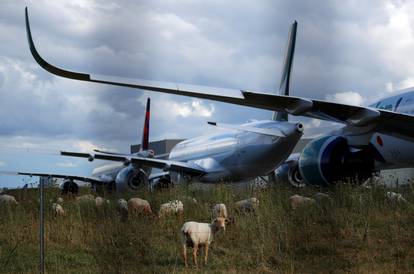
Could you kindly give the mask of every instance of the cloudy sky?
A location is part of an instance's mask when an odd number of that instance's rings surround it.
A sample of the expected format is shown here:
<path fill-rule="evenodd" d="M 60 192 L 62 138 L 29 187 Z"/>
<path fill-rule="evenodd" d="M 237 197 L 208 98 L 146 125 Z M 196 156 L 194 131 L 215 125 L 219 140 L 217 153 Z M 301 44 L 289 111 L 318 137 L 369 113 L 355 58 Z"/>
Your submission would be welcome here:
<path fill-rule="evenodd" d="M 229 123 L 241 123 L 251 119 L 266 119 L 272 116 L 270 112 L 204 100 L 144 92 L 137 90 L 74 81 L 51 75 L 36 64 L 29 52 L 24 25 L 24 7 L 28 5 L 32 32 L 38 51 L 51 63 L 69 69 L 91 73 L 164 81 L 169 81 L 217 87 L 238 88 L 264 92 L 274 92 L 279 84 L 282 59 L 289 26 L 295 18 L 298 22 L 298 35 L 292 83 L 292 95 L 331 100 L 354 104 L 366 104 L 410 86 L 414 86 L 414 57 L 411 53 L 414 46 L 414 3 L 407 1 L 258 1 L 197 1 L 193 0 L 109 1 L 78 0 L 74 1 L 23 1 L 3 0 L 0 12 L 0 121 L 0 171 L 43 171 L 89 175 L 95 163 L 57 156 L 59 150 L 89 151 L 94 148 L 102 148 L 125 152 L 129 152 L 129 145 L 140 141 L 145 101 L 149 95 L 152 99 L 151 141 L 166 138 L 187 138 L 215 131 L 206 125 L 206 121 L 219 121 Z M 24 178 L 0 175 L 0 187 L 21 184 Z M 307 131 L 311 132 L 320 123 L 306 120 Z"/>

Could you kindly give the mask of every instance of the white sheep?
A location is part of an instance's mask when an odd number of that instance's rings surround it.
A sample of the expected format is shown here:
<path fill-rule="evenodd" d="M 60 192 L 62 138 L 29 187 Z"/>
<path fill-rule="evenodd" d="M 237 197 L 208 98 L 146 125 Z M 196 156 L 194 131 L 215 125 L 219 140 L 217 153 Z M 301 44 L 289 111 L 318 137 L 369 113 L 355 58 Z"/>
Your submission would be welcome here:
<path fill-rule="evenodd" d="M 295 209 L 303 205 L 308 204 L 315 204 L 315 200 L 311 198 L 306 197 L 296 194 L 289 198 L 289 202 L 292 209 Z"/>
<path fill-rule="evenodd" d="M 227 209 L 225 204 L 223 203 L 218 203 L 220 204 L 215 204 L 212 208 L 212 215 L 211 213 L 212 219 L 216 219 L 218 217 L 228 218 Z"/>
<path fill-rule="evenodd" d="M 97 208 L 101 208 L 102 207 L 106 204 L 108 205 L 110 202 L 110 201 L 99 196 L 98 195 L 95 199 L 95 205 Z"/>
<path fill-rule="evenodd" d="M 149 202 L 143 199 L 137 198 L 130 198 L 128 202 L 128 211 L 131 213 L 137 213 L 147 215 L 152 215 L 153 213 L 150 206 Z"/>
<path fill-rule="evenodd" d="M 213 240 L 213 236 L 221 229 L 225 230 L 226 218 L 219 217 L 214 220 L 211 224 L 207 223 L 200 223 L 191 221 L 184 223 L 181 229 L 180 234 L 181 242 L 183 249 L 183 255 L 185 266 L 188 267 L 187 256 L 187 247 L 193 247 L 193 260 L 196 267 L 198 266 L 197 259 L 197 253 L 199 245 L 204 245 L 205 251 L 205 255 L 204 260 L 205 264 L 207 263 L 208 253 L 209 246 Z"/>
<path fill-rule="evenodd" d="M 119 199 L 117 202 L 117 209 L 121 216 L 122 220 L 126 220 L 126 219 L 128 216 L 128 204 L 126 200 L 124 199 Z"/>
<path fill-rule="evenodd" d="M 95 197 L 91 194 L 85 194 L 87 195 L 82 195 L 78 197 L 76 197 L 76 199 L 77 201 L 82 203 L 83 202 L 90 202 L 94 201 Z"/>
<path fill-rule="evenodd" d="M 159 214 L 158 212 L 158 217 L 160 217 L 164 216 L 168 214 L 176 214 L 182 217 L 184 211 L 184 207 L 182 202 L 178 200 L 173 200 L 175 201 L 170 201 L 166 203 L 160 205 Z"/>
<path fill-rule="evenodd" d="M 15 198 L 15 197 L 11 195 L 3 194 L 4 195 L 0 195 L 0 202 L 5 204 L 12 205 L 18 205 L 18 203 Z"/>
<path fill-rule="evenodd" d="M 252 212 L 256 211 L 259 205 L 259 201 L 257 198 L 253 197 L 251 198 L 239 201 L 235 203 L 235 209 L 239 211 Z"/>
<path fill-rule="evenodd" d="M 396 202 L 406 204 L 407 202 L 407 200 L 399 193 L 392 192 L 388 192 L 387 191 L 386 196 L 390 202 Z"/>
<path fill-rule="evenodd" d="M 54 213 L 54 215 L 55 217 L 60 216 L 65 216 L 65 212 L 63 208 L 60 204 L 56 203 L 53 203 L 52 205 L 52 209 Z"/>

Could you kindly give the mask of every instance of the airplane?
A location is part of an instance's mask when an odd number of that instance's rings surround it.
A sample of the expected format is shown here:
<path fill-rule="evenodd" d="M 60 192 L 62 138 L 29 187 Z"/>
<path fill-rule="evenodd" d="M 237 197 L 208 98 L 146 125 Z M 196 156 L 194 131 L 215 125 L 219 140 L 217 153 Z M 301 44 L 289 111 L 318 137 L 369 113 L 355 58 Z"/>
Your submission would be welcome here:
<path fill-rule="evenodd" d="M 103 189 L 110 191 L 116 191 L 121 192 L 129 189 L 131 190 L 135 190 L 142 186 L 146 185 L 150 179 L 151 167 L 145 166 L 135 166 L 134 164 L 127 162 L 121 163 L 112 163 L 97 167 L 92 171 L 92 175 L 89 177 L 65 174 L 44 173 L 28 172 L 19 172 L 11 174 L 16 175 L 38 176 L 42 178 L 60 178 L 65 180 L 59 186 L 63 194 L 71 193 L 74 194 L 78 194 L 79 188 L 91 183 L 92 189 L 99 191 Z M 150 98 L 147 99 L 141 146 L 139 152 L 129 155 L 137 156 L 143 158 L 154 158 L 154 152 L 149 149 L 149 136 L 150 114 Z M 113 152 L 107 152 L 99 150 L 95 150 L 95 152 L 102 153 L 109 155 L 113 154 Z"/>
<path fill-rule="evenodd" d="M 293 60 L 296 31 L 296 20 L 292 25 L 282 76 L 281 86 L 285 86 L 280 95 L 243 90 L 215 88 L 171 83 L 153 82 L 145 80 L 121 78 L 117 77 L 96 75 L 65 70 L 54 66 L 45 61 L 36 50 L 31 34 L 27 11 L 26 9 L 26 30 L 30 50 L 37 63 L 46 70 L 53 74 L 71 79 L 165 93 L 193 97 L 270 110 L 278 113 L 279 118 L 288 114 L 313 118 L 339 123 L 343 125 L 340 129 L 331 131 L 307 144 L 302 151 L 295 159 L 290 159 L 292 168 L 297 168 L 297 176 L 307 184 L 327 186 L 338 182 L 347 181 L 358 182 L 366 179 L 379 170 L 409 167 L 414 166 L 414 129 L 413 125 L 414 121 L 414 88 L 402 91 L 402 94 L 386 98 L 366 107 L 292 96 L 288 95 L 290 76 Z M 265 164 L 267 159 L 261 159 L 260 163 L 254 165 Z M 249 128 L 258 128 L 259 125 L 249 125 Z M 279 153 L 289 151 L 284 147 Z"/>
<path fill-rule="evenodd" d="M 209 122 L 210 125 L 225 128 L 225 132 L 188 139 L 177 144 L 168 155 L 168 159 L 149 158 L 138 155 L 110 153 L 98 151 L 94 153 L 83 153 L 62 151 L 60 155 L 86 158 L 90 160 L 97 159 L 127 163 L 137 167 L 142 167 L 162 169 L 164 171 L 157 177 L 151 177 L 152 181 L 164 184 L 177 184 L 194 180 L 205 183 L 210 183 L 232 181 L 242 181 L 261 176 L 265 176 L 274 171 L 289 155 L 302 135 L 304 126 L 300 123 L 292 123 L 287 120 L 287 116 L 283 113 L 274 113 L 272 120 L 265 120 L 252 122 L 239 125 L 232 125 Z M 288 94 L 291 69 L 296 33 L 296 25 L 293 25 L 290 31 L 286 57 L 284 63 L 284 68 L 280 88 L 281 94 Z M 51 69 L 53 67 L 42 59 L 35 49 L 32 41 L 26 8 L 26 22 L 28 38 L 31 44 L 32 52 L 36 58 L 43 66 L 66 76 L 73 76 L 78 74 L 69 73 L 57 68 Z"/>

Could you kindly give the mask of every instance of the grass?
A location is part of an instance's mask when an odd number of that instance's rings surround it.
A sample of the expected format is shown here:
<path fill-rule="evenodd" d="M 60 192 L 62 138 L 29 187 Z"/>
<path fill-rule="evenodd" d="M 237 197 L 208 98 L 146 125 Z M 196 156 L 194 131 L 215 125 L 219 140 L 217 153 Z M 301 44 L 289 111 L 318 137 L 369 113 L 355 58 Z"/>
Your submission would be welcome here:
<path fill-rule="evenodd" d="M 379 187 L 369 189 L 344 185 L 322 190 L 332 196 L 332 202 L 291 210 L 287 199 L 296 192 L 309 197 L 319 190 L 310 188 L 297 190 L 282 186 L 273 186 L 266 189 L 241 188 L 219 185 L 202 191 L 193 187 L 179 186 L 162 192 L 152 193 L 142 190 L 138 194 L 128 193 L 106 197 L 112 201 L 110 205 L 97 211 L 93 204 L 81 204 L 65 199 L 64 206 L 67 216 L 54 219 L 49 201 L 58 198 L 58 190 L 49 188 L 46 192 L 46 269 L 48 273 L 183 273 L 192 272 L 194 268 L 185 269 L 180 254 L 179 228 L 186 219 L 210 223 L 210 205 L 219 202 L 225 203 L 231 215 L 235 216 L 235 223 L 227 228 L 226 232 L 217 234 L 211 247 L 208 265 L 198 268 L 203 273 L 396 273 L 414 272 L 414 207 L 414 195 L 410 186 L 400 191 L 411 205 L 403 206 L 390 203 L 385 198 L 386 189 Z M 38 273 L 38 209 L 37 190 L 28 189 L 13 192 L 20 204 L 15 207 L 0 207 L 0 273 Z M 160 220 L 152 217 L 132 216 L 123 223 L 115 208 L 115 202 L 119 197 L 128 198 L 133 196 L 147 199 L 156 212 L 162 202 L 180 198 L 185 204 L 184 221 L 174 216 Z M 261 202 L 256 214 L 236 215 L 232 207 L 235 201 L 256 196 Z M 185 196 L 195 197 L 199 202 L 195 205 L 186 200 Z"/>

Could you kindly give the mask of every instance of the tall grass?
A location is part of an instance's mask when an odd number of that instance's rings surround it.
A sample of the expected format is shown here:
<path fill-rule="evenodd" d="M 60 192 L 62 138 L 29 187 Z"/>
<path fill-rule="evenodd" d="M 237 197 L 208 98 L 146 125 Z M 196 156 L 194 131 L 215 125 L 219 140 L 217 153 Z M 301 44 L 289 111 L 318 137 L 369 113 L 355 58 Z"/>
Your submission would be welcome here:
<path fill-rule="evenodd" d="M 344 184 L 324 190 L 332 197 L 331 201 L 291 210 L 288 203 L 289 197 L 296 193 L 309 196 L 320 190 L 308 188 L 298 190 L 282 186 L 274 186 L 264 189 L 219 185 L 203 190 L 189 186 L 181 186 L 155 193 L 142 190 L 137 193 L 116 194 L 106 197 L 111 200 L 111 204 L 98 210 L 93 203 L 79 203 L 66 199 L 63 205 L 67 215 L 56 219 L 52 214 L 49 200 L 56 200 L 59 192 L 55 189 L 46 189 L 46 268 L 48 273 L 178 273 L 192 271 L 184 268 L 180 252 L 179 230 L 185 220 L 211 222 L 210 205 L 220 202 L 226 203 L 229 212 L 235 219 L 235 223 L 229 226 L 226 231 L 217 234 L 211 247 L 208 265 L 199 267 L 201 271 L 207 273 L 329 273 L 401 273 L 414 272 L 414 208 L 410 205 L 405 206 L 389 203 L 385 197 L 386 188 L 378 187 L 368 189 Z M 28 189 L 13 192 L 20 204 L 15 207 L 0 206 L 0 271 L 6 273 L 38 273 L 38 207 L 37 190 Z M 155 213 L 163 202 L 175 199 L 181 199 L 185 205 L 184 219 L 173 216 L 161 219 L 152 217 L 130 216 L 127 221 L 122 221 L 116 210 L 116 199 L 121 198 L 140 197 L 149 201 Z M 238 216 L 233 207 L 233 202 L 254 196 L 260 200 L 258 212 Z M 414 195 L 411 187 L 400 191 L 410 203 L 414 205 Z M 199 203 L 193 204 L 187 197 L 195 197 Z"/>

